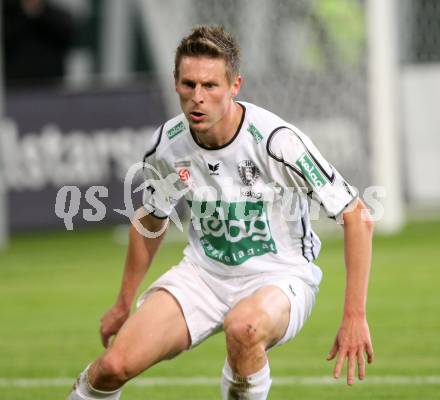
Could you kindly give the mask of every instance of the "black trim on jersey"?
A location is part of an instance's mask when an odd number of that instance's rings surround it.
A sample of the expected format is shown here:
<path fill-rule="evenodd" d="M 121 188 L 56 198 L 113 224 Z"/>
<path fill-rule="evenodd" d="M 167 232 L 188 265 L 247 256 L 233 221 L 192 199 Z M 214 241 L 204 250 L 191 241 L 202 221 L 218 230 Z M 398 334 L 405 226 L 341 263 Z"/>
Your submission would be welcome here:
<path fill-rule="evenodd" d="M 332 185 L 334 183 L 336 175 L 335 174 L 332 168 L 332 176 L 329 176 L 328 174 L 318 161 L 308 149 L 306 146 L 307 151 L 314 161 L 323 174 L 325 175 Z M 300 137 L 299 139 L 302 141 Z M 304 142 L 303 145 L 305 146 Z"/>
<path fill-rule="evenodd" d="M 150 215 L 151 215 L 157 219 L 163 220 L 168 218 L 170 217 L 166 216 L 161 217 L 163 216 L 158 216 L 154 214 L 154 211 L 149 214 Z"/>
<path fill-rule="evenodd" d="M 148 203 L 144 204 L 143 205 L 143 206 L 148 213 L 147 215 L 150 215 L 158 219 L 165 219 L 169 217 L 167 216 L 159 216 L 155 214 L 156 210 L 155 207 Z M 153 210 L 151 212 L 147 207 L 147 206 Z"/>
<path fill-rule="evenodd" d="M 313 259 L 314 260 L 316 260 L 316 255 L 315 255 L 313 250 L 314 246 L 313 236 L 313 232 L 311 229 L 310 233 L 311 239 L 311 251 Z"/>
<path fill-rule="evenodd" d="M 322 166 L 319 162 L 310 151 L 302 139 L 295 131 L 290 128 L 286 126 L 282 126 L 277 128 L 271 133 L 267 142 L 267 148 L 269 155 L 271 155 L 269 152 L 269 143 L 271 140 L 272 135 L 278 131 L 279 130 L 284 128 L 287 129 L 297 136 L 298 139 L 300 140 L 307 152 L 316 164 L 317 166 L 329 181 L 332 185 L 334 182 L 336 176 L 332 168 L 332 175 L 330 176 L 327 172 Z M 283 163 L 293 169 L 293 167 L 289 164 L 287 164 L 283 159 L 282 161 Z M 296 172 L 298 171 L 294 169 L 295 173 Z M 272 156 L 273 158 L 278 159 L 276 158 Z M 304 176 L 303 179 L 305 180 Z M 280 161 L 282 160 L 277 160 Z"/>
<path fill-rule="evenodd" d="M 158 138 L 155 144 L 152 149 L 146 152 L 143 158 L 143 163 L 145 163 L 147 158 L 151 156 L 157 149 L 160 143 L 162 137 L 163 129 L 165 125 L 166 124 L 162 124 L 160 128 L 160 130 Z M 150 215 L 157 219 L 163 220 L 168 218 L 168 216 L 163 216 L 165 217 L 155 215 L 155 211 L 151 211 L 148 215 Z M 153 190 L 151 193 L 154 193 L 154 188 L 150 186 Z"/>
<path fill-rule="evenodd" d="M 315 192 L 312 190 L 308 192 L 307 195 L 310 199 L 318 203 L 321 208 L 323 206 L 323 202 L 322 201 L 318 201 L 318 199 L 314 198 L 313 195 Z"/>
<path fill-rule="evenodd" d="M 275 129 L 271 132 L 268 138 L 266 145 L 266 150 L 269 156 L 278 162 L 280 162 L 284 165 L 289 168 L 299 176 L 305 181 L 306 181 L 306 179 L 299 169 L 298 169 L 294 166 L 288 163 L 282 158 L 278 157 L 272 152 L 270 148 L 270 144 L 272 140 L 275 133 L 281 129 L 285 128 L 290 129 L 288 128 L 283 126 Z"/>
<path fill-rule="evenodd" d="M 162 124 L 162 125 L 160 128 L 160 130 L 158 138 L 155 144 L 151 150 L 146 152 L 143 158 L 143 162 L 145 163 L 147 158 L 153 154 L 156 150 L 160 143 L 163 131 L 164 125 L 166 124 Z"/>
<path fill-rule="evenodd" d="M 304 258 L 305 258 L 307 262 L 308 262 L 312 261 L 308 259 L 305 254 L 305 244 L 304 240 L 306 236 L 306 229 L 304 219 L 305 218 L 301 217 L 301 222 L 303 231 L 303 235 L 301 239 L 302 245 L 302 254 Z"/>
<path fill-rule="evenodd" d="M 334 183 L 336 177 L 334 172 L 332 168 L 332 174 L 330 177 L 329 175 L 319 162 L 314 156 L 312 152 L 311 152 L 303 141 L 301 137 L 294 131 L 292 129 L 288 128 L 290 130 L 294 133 L 301 142 L 305 148 L 307 152 L 311 157 L 321 171 L 332 184 Z"/>
<path fill-rule="evenodd" d="M 242 104 L 238 102 L 236 102 L 242 109 L 243 113 L 238 127 L 234 135 L 231 139 L 231 140 L 224 144 L 220 146 L 214 147 L 208 147 L 206 146 L 198 140 L 196 135 L 195 134 L 191 128 L 190 132 L 193 139 L 196 144 L 200 147 L 206 150 L 219 150 L 224 148 L 228 146 L 233 143 L 238 136 L 243 124 L 245 117 L 246 111 L 246 107 Z"/>
<path fill-rule="evenodd" d="M 352 193 L 352 192 L 349 186 L 345 180 L 343 181 L 343 185 L 349 195 L 354 198 L 356 197 L 356 195 Z"/>

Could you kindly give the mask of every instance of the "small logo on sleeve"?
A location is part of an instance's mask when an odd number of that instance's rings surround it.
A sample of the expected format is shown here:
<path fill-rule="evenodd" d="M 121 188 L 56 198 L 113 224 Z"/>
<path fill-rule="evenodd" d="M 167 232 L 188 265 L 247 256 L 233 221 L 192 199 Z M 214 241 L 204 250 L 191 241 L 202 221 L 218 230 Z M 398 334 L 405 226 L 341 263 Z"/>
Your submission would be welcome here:
<path fill-rule="evenodd" d="M 169 130 L 167 132 L 167 137 L 170 139 L 174 138 L 176 136 L 185 130 L 185 127 L 183 122 L 182 121 L 180 122 Z"/>
<path fill-rule="evenodd" d="M 261 142 L 263 138 L 263 137 L 259 130 L 251 123 L 252 124 L 249 124 L 247 131 L 252 135 L 257 143 L 257 144 Z"/>
<path fill-rule="evenodd" d="M 300 169 L 308 182 L 318 191 L 328 182 L 326 178 L 322 175 L 318 168 L 310 156 L 305 152 L 301 156 L 296 162 L 296 164 Z"/>

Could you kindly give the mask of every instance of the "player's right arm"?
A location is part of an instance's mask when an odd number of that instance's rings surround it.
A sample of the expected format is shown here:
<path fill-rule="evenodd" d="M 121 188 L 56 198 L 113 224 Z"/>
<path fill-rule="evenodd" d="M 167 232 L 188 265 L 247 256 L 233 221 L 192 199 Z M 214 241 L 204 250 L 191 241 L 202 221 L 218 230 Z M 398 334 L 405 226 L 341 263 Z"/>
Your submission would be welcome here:
<path fill-rule="evenodd" d="M 138 288 L 143 279 L 164 236 L 164 233 L 155 238 L 149 237 L 145 237 L 131 224 L 129 234 L 129 241 L 128 248 L 120 290 L 115 303 L 102 317 L 100 329 L 101 339 L 104 347 L 108 347 L 110 338 L 117 333 L 129 316 L 131 307 Z M 150 232 L 157 232 L 162 230 L 168 219 L 163 219 L 157 218 L 150 214 L 141 218 L 140 221 L 144 228 Z"/>

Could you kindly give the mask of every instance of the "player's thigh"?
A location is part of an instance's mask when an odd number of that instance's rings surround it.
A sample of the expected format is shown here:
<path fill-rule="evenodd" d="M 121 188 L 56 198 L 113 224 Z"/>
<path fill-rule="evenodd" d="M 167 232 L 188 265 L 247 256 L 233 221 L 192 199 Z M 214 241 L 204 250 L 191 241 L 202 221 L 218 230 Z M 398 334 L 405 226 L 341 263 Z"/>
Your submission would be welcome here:
<path fill-rule="evenodd" d="M 228 336 L 228 331 L 231 326 L 253 326 L 257 333 L 257 337 L 262 341 L 266 348 L 271 346 L 279 341 L 284 335 L 289 325 L 290 317 L 290 309 L 291 307 L 289 299 L 286 295 L 278 286 L 272 285 L 267 285 L 257 290 L 250 295 L 242 299 L 230 310 L 225 319 L 225 332 Z"/>
<path fill-rule="evenodd" d="M 190 345 L 190 338 L 185 320 L 180 306 L 174 297 L 167 290 L 159 289 L 152 292 L 145 300 L 139 308 L 127 321 L 118 333 L 109 351 L 121 358 L 130 375 L 135 375 L 162 360 L 171 358 L 183 351 L 188 349 Z"/>

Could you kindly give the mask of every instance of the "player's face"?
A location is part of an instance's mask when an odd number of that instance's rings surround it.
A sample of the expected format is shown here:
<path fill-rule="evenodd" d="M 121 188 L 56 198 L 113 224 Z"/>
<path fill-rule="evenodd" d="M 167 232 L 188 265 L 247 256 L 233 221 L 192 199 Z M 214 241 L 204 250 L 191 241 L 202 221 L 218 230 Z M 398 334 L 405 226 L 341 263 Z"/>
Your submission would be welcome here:
<path fill-rule="evenodd" d="M 233 97 L 237 95 L 240 88 L 241 80 L 240 76 L 236 77 L 232 83 L 228 81 L 226 73 L 226 65 L 223 59 L 204 57 L 183 57 L 180 63 L 179 70 L 179 76 L 175 80 L 175 84 L 176 90 L 179 96 L 181 107 L 192 129 L 197 132 L 207 132 L 218 126 L 223 122 L 228 120 L 227 116 L 231 114 L 233 109 Z"/>

